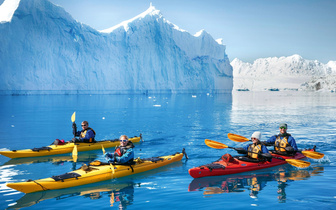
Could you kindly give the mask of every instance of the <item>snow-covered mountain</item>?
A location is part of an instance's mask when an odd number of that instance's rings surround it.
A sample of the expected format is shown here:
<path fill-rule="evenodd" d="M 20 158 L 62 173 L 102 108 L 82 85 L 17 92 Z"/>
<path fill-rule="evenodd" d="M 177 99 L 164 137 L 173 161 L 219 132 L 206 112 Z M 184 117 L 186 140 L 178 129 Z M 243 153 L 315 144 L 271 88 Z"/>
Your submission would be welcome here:
<path fill-rule="evenodd" d="M 216 42 L 208 33 L 203 30 L 196 35 L 192 35 L 166 20 L 159 11 L 151 5 L 148 10 L 132 19 L 116 26 L 102 31 L 98 31 L 73 19 L 64 9 L 45 0 L 21 0 L 12 17 L 9 12 L 0 22 L 0 91 L 4 94 L 57 93 L 132 93 L 155 92 L 231 92 L 233 85 L 232 68 L 225 52 L 226 48 L 223 44 Z"/>
<path fill-rule="evenodd" d="M 298 55 L 294 55 L 287 57 L 280 57 L 262 58 L 255 60 L 253 64 L 243 62 L 238 59 L 234 59 L 231 63 L 233 68 L 234 84 L 233 90 L 246 90 L 253 91 L 276 90 L 329 90 L 336 91 L 336 61 L 331 61 L 326 64 L 321 63 L 316 60 L 307 60 Z"/>

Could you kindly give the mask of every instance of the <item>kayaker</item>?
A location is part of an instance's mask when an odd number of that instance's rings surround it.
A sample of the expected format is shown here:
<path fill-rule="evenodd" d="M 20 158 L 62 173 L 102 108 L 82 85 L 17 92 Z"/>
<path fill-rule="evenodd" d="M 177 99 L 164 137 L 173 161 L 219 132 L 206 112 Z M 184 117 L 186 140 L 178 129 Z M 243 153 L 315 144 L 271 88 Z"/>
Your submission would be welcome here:
<path fill-rule="evenodd" d="M 252 159 L 262 160 L 266 160 L 265 159 L 266 156 L 261 156 L 261 154 L 269 154 L 269 152 L 266 146 L 260 143 L 261 136 L 261 132 L 257 131 L 252 134 L 251 139 L 253 143 L 251 144 L 249 144 L 243 147 L 244 150 L 247 151 L 247 156 Z M 269 156 L 270 158 L 267 159 L 271 160 L 271 156 Z"/>
<path fill-rule="evenodd" d="M 110 162 L 122 164 L 129 164 L 133 163 L 134 155 L 134 150 L 133 152 L 134 144 L 130 141 L 129 141 L 127 136 L 126 135 L 122 135 L 119 139 L 120 143 L 120 146 L 116 147 L 116 148 L 113 154 L 111 153 L 106 153 L 105 156 L 109 161 Z"/>
<path fill-rule="evenodd" d="M 96 133 L 95 132 L 92 128 L 88 127 L 89 125 L 90 124 L 86 121 L 83 121 L 81 124 L 82 129 L 81 131 L 77 131 L 77 127 L 75 122 L 74 121 L 72 126 L 73 130 L 73 133 L 75 137 L 72 140 L 72 142 L 81 142 L 90 143 L 95 142 L 95 137 Z M 80 138 L 75 138 L 77 136 Z"/>
<path fill-rule="evenodd" d="M 298 150 L 295 139 L 290 135 L 292 134 L 287 133 L 287 124 L 285 123 L 281 123 L 279 126 L 280 133 L 271 137 L 265 142 L 266 144 L 266 146 L 274 146 L 275 153 L 277 153 L 283 155 L 295 155 L 295 154 Z"/>

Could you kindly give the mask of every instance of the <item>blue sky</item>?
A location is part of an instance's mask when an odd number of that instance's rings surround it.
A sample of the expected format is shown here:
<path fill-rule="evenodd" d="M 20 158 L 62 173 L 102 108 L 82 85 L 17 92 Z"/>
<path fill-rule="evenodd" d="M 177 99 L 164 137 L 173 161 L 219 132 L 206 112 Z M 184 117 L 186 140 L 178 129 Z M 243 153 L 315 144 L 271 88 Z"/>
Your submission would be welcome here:
<path fill-rule="evenodd" d="M 145 11 L 149 6 L 151 2 L 163 15 L 166 19 L 192 34 L 204 29 L 216 39 L 221 38 L 226 46 L 226 51 L 230 59 L 238 58 L 246 62 L 253 62 L 256 58 L 288 56 L 299 53 L 304 59 L 317 60 L 326 63 L 330 60 L 336 60 L 336 0 L 206 0 L 88 0 L 49 0 L 52 2 L 63 7 L 77 20 L 99 30 L 109 28 L 133 17 Z"/>

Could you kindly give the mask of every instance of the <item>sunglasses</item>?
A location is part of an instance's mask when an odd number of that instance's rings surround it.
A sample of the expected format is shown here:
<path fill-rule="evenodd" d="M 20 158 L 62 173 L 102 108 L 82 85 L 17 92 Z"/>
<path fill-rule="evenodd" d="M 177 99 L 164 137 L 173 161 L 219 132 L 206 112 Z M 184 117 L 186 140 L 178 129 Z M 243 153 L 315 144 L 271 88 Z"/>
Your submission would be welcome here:
<path fill-rule="evenodd" d="M 86 125 L 80 125 L 83 126 L 88 126 Z"/>
<path fill-rule="evenodd" d="M 285 127 L 280 127 L 280 129 L 288 129 Z"/>
<path fill-rule="evenodd" d="M 118 140 L 121 142 L 127 142 L 129 140 Z"/>

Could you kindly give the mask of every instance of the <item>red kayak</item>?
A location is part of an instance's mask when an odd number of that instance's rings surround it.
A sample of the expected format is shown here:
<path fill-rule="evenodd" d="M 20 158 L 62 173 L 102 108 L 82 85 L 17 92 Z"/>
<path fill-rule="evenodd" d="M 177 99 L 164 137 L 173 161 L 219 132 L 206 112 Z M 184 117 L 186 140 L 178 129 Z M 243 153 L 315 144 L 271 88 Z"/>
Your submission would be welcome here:
<path fill-rule="evenodd" d="M 219 176 L 240 173 L 250 171 L 258 170 L 272 167 L 280 165 L 287 164 L 286 159 L 294 159 L 298 160 L 307 157 L 298 151 L 295 156 L 285 156 L 276 154 L 272 154 L 272 161 L 256 162 L 249 162 L 254 161 L 245 157 L 233 157 L 229 154 L 225 154 L 218 160 L 209 164 L 204 165 L 197 167 L 189 169 L 189 174 L 194 178 L 198 178 L 212 176 Z"/>

